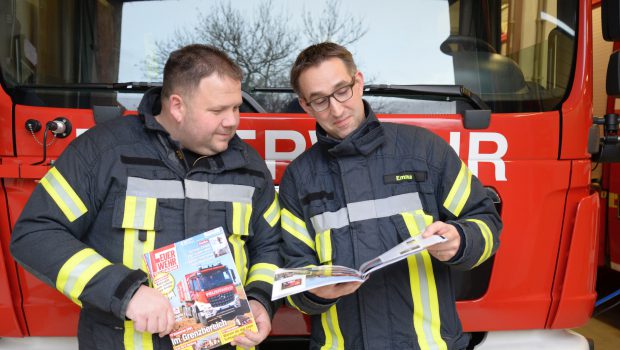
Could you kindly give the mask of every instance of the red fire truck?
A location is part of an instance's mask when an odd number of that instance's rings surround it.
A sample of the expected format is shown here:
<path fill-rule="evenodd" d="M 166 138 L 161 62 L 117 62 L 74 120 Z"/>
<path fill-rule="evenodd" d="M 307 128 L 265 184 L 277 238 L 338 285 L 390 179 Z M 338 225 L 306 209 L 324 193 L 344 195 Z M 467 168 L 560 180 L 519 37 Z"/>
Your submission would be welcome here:
<path fill-rule="evenodd" d="M 222 264 L 218 264 L 210 267 L 200 269 L 185 276 L 185 280 L 178 282 L 177 287 L 179 301 L 185 304 L 182 311 L 187 317 L 192 317 L 198 322 L 206 324 L 210 318 L 217 316 L 222 316 L 226 313 L 233 311 L 241 305 L 238 291 L 234 283 L 234 276 L 232 271 Z"/>
<path fill-rule="evenodd" d="M 599 232 L 599 195 L 591 190 L 591 153 L 603 153 L 614 160 L 614 133 L 609 122 L 603 140 L 589 131 L 592 124 L 592 0 L 438 0 L 395 1 L 388 6 L 377 1 L 314 1 L 311 6 L 283 0 L 214 2 L 182 1 L 67 0 L 2 1 L 0 7 L 0 163 L 0 346 L 7 341 L 23 346 L 40 337 L 64 337 L 60 348 L 75 347 L 78 307 L 15 264 L 8 249 L 12 227 L 34 187 L 69 142 L 97 123 L 133 112 L 144 90 L 159 83 L 163 60 L 171 49 L 190 42 L 204 42 L 225 48 L 245 70 L 243 114 L 238 134 L 259 151 L 278 182 L 287 163 L 316 141 L 314 120 L 301 112 L 286 81 L 287 70 L 298 51 L 310 43 L 328 39 L 342 43 L 352 50 L 366 79 L 365 97 L 382 120 L 424 126 L 446 139 L 490 191 L 505 223 L 498 254 L 472 271 L 454 273 L 453 280 L 458 299 L 457 306 L 465 331 L 473 332 L 476 349 L 545 347 L 549 349 L 588 349 L 586 339 L 567 330 L 584 324 L 590 318 L 596 297 L 595 288 Z M 266 347 L 302 340 L 309 334 L 309 321 L 293 309 L 279 309 Z M 613 0 L 606 24 L 613 30 L 619 16 Z M 618 86 L 617 68 L 607 84 Z"/>

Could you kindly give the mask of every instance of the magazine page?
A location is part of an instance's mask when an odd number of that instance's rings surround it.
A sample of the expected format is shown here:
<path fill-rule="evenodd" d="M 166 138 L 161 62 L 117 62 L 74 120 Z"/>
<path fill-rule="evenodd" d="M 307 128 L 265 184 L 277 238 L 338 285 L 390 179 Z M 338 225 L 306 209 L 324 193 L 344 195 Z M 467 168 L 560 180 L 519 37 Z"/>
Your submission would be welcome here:
<path fill-rule="evenodd" d="M 404 259 L 411 255 L 421 251 L 432 245 L 446 241 L 446 238 L 440 235 L 434 235 L 427 238 L 423 238 L 419 234 L 418 236 L 412 237 L 402 242 L 376 258 L 365 263 L 360 266 L 360 270 L 365 278 L 372 272 L 396 262 Z"/>
<path fill-rule="evenodd" d="M 247 298 L 234 263 L 223 229 L 221 227 L 197 235 L 182 241 L 153 251 L 144 255 L 152 285 L 170 299 L 176 321 L 173 331 L 169 335 L 175 350 L 196 349 L 207 350 L 230 342 L 237 336 L 243 334 L 246 329 L 256 332 L 256 327 Z"/>
<path fill-rule="evenodd" d="M 276 269 L 274 277 L 274 281 L 272 293 L 272 300 L 274 300 L 315 288 L 327 285 L 348 282 L 363 282 L 364 280 L 359 271 L 347 267 L 335 265 L 322 265 L 302 268 Z"/>

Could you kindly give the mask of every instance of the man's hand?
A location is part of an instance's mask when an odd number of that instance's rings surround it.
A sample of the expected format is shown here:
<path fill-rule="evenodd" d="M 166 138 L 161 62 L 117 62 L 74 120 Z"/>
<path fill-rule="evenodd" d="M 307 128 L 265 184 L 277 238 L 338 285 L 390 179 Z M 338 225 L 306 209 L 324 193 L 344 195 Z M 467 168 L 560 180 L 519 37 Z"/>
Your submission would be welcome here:
<path fill-rule="evenodd" d="M 129 302 L 126 313 L 126 317 L 134 321 L 134 329 L 140 332 L 159 333 L 160 338 L 170 333 L 174 327 L 175 320 L 171 305 L 168 299 L 157 290 L 146 286 L 142 284 Z"/>
<path fill-rule="evenodd" d="M 340 283 L 333 285 L 329 285 L 312 289 L 309 292 L 321 298 L 328 299 L 335 299 L 340 297 L 346 295 L 350 294 L 354 292 L 361 286 L 362 282 L 346 282 L 344 283 Z"/>
<path fill-rule="evenodd" d="M 422 234 L 422 238 L 427 238 L 433 235 L 441 235 L 447 239 L 446 241 L 434 245 L 428 248 L 427 249 L 430 254 L 441 261 L 447 261 L 454 257 L 458 251 L 461 243 L 461 238 L 456 228 L 452 225 L 440 221 L 436 221 L 427 227 Z"/>
<path fill-rule="evenodd" d="M 262 342 L 269 334 L 271 330 L 271 321 L 268 313 L 261 303 L 255 300 L 250 300 L 249 303 L 258 329 L 258 333 L 246 330 L 243 336 L 236 336 L 230 345 L 246 348 L 250 348 L 255 346 Z"/>

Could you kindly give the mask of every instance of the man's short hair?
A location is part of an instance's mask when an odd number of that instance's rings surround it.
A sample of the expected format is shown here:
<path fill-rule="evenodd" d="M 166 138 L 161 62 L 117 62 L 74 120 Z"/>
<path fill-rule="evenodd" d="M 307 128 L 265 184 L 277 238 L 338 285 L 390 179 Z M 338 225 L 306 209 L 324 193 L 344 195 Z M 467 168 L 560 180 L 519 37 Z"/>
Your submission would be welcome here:
<path fill-rule="evenodd" d="M 340 59 L 345 65 L 352 76 L 357 72 L 357 68 L 351 53 L 344 47 L 335 43 L 329 42 L 322 42 L 324 43 L 315 44 L 310 46 L 305 49 L 297 56 L 296 60 L 291 69 L 290 76 L 290 84 L 294 91 L 299 94 L 299 77 L 305 70 L 311 67 L 316 66 L 329 59 L 334 58 Z"/>
<path fill-rule="evenodd" d="M 228 77 L 241 82 L 243 78 L 243 73 L 240 67 L 233 61 L 229 57 L 226 53 L 212 46 L 199 44 L 193 44 L 181 48 L 172 52 L 167 61 L 164 68 L 162 92 L 162 99 L 167 100 L 173 93 L 191 94 L 199 85 L 202 79 L 215 73 L 222 77 Z"/>

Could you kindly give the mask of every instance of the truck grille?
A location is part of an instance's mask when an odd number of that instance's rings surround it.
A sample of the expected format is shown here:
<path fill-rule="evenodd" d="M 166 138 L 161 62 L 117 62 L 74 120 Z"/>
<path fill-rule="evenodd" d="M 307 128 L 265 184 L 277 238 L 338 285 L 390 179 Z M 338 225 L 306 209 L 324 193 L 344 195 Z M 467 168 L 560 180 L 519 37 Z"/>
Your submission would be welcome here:
<path fill-rule="evenodd" d="M 224 306 L 233 302 L 234 298 L 234 293 L 233 291 L 229 291 L 210 298 L 209 300 L 210 304 L 214 307 L 219 307 Z"/>

